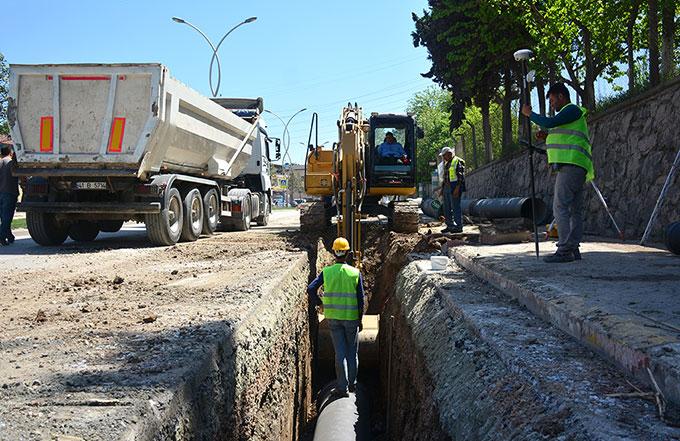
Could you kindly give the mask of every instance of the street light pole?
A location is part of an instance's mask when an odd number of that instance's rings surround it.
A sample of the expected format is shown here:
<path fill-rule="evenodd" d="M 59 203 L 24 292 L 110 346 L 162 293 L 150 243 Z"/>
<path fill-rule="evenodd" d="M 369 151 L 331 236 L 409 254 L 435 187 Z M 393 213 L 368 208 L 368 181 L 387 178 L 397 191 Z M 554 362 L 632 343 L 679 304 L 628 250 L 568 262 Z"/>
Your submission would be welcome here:
<path fill-rule="evenodd" d="M 219 47 L 229 34 L 242 25 L 254 22 L 258 17 L 250 17 L 237 24 L 227 31 L 216 46 L 212 42 L 207 36 L 206 34 L 193 24 L 179 17 L 172 17 L 172 20 L 177 23 L 185 24 L 198 32 L 207 42 L 210 46 L 213 52 L 209 69 L 209 84 L 213 97 L 217 97 L 221 83 L 221 66 L 218 54 Z M 217 84 L 216 88 L 213 88 L 213 84 L 212 77 L 214 60 L 217 60 L 218 76 Z"/>
<path fill-rule="evenodd" d="M 290 134 L 288 130 L 288 126 L 294 117 L 300 113 L 308 109 L 304 108 L 298 111 L 289 118 L 287 122 L 284 123 L 283 119 L 278 115 L 271 110 L 265 109 L 265 112 L 271 114 L 277 118 L 284 126 L 282 137 L 284 141 L 285 152 L 282 156 L 282 161 L 285 161 L 286 156 L 288 152 L 290 141 Z M 291 163 L 292 163 L 290 156 L 288 158 Z"/>

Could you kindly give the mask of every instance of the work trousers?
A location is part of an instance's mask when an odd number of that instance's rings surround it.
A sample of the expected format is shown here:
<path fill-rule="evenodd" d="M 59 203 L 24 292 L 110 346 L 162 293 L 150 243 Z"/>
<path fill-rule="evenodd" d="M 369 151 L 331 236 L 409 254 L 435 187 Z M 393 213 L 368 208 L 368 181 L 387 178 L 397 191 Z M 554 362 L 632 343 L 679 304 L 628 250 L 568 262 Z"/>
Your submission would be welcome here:
<path fill-rule="evenodd" d="M 450 184 L 444 184 L 443 190 L 444 208 L 444 212 L 445 222 L 448 229 L 463 228 L 462 218 L 461 201 L 461 196 L 460 191 L 458 197 L 453 197 L 453 190 L 455 187 L 455 183 L 453 186 Z"/>
<path fill-rule="evenodd" d="M 358 336 L 359 320 L 342 320 L 328 319 L 335 355 L 335 365 L 337 384 L 338 389 L 342 391 L 347 391 L 349 384 L 355 386 L 358 368 Z"/>
<path fill-rule="evenodd" d="M 567 253 L 572 252 L 579 247 L 583 234 L 584 201 L 586 170 L 578 166 L 567 164 L 563 164 L 559 168 L 556 178 L 553 203 L 553 213 L 557 226 L 559 238 L 557 246 L 558 248 L 557 253 Z"/>
<path fill-rule="evenodd" d="M 15 211 L 18 196 L 13 193 L 0 193 L 0 241 L 12 237 L 11 229 L 11 225 Z"/>

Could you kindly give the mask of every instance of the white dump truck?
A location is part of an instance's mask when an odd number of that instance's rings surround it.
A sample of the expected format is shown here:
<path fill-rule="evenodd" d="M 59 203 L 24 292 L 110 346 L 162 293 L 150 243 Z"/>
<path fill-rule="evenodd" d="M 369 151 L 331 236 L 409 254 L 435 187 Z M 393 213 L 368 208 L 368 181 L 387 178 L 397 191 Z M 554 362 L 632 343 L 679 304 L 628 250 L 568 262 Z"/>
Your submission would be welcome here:
<path fill-rule="evenodd" d="M 211 234 L 219 227 L 247 230 L 253 221 L 266 226 L 271 209 L 270 147 L 280 154 L 280 140 L 268 136 L 262 115 L 263 99 L 207 98 L 171 77 L 167 68 L 159 64 L 60 64 L 56 65 L 11 65 L 8 116 L 18 162 L 15 174 L 21 177 L 23 196 L 18 209 L 27 213 L 27 224 L 31 237 L 40 245 L 59 245 L 69 237 L 77 241 L 93 241 L 100 232 L 116 232 L 129 220 L 144 222 L 151 242 L 158 245 L 170 245 L 180 241 L 194 241 L 202 234 Z"/>

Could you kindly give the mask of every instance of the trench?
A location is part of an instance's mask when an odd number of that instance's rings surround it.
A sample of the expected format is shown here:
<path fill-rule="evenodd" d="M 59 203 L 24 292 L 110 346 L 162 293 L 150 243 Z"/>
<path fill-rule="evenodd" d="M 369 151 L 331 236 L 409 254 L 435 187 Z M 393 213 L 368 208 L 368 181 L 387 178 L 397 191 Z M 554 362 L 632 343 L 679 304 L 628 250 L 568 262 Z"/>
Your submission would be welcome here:
<path fill-rule="evenodd" d="M 592 398 L 613 391 L 621 391 L 627 380 L 594 354 L 535 317 L 519 304 L 450 262 L 448 270 L 440 273 L 427 270 L 429 256 L 442 251 L 421 234 L 399 234 L 369 223 L 364 231 L 365 245 L 363 273 L 368 305 L 366 314 L 373 317 L 373 331 L 360 334 L 358 388 L 346 410 L 359 416 L 347 419 L 337 413 L 323 421 L 333 401 L 327 392 L 335 377 L 332 345 L 315 311 L 306 300 L 305 286 L 332 258 L 328 251 L 334 237 L 330 230 L 316 237 L 299 235 L 299 244 L 306 252 L 281 281 L 287 287 L 273 294 L 280 304 L 267 304 L 268 313 L 252 312 L 255 318 L 241 332 L 241 337 L 231 339 L 232 351 L 224 351 L 215 363 L 219 374 L 215 387 L 198 387 L 204 394 L 203 404 L 226 399 L 227 405 L 218 412 L 207 413 L 196 405 L 185 419 L 216 429 L 209 431 L 187 431 L 188 436 L 171 436 L 151 439 L 291 440 L 296 441 L 359 439 L 381 441 L 535 439 L 671 439 L 680 432 L 664 432 L 666 428 L 653 419 L 654 404 L 640 400 Z"/>

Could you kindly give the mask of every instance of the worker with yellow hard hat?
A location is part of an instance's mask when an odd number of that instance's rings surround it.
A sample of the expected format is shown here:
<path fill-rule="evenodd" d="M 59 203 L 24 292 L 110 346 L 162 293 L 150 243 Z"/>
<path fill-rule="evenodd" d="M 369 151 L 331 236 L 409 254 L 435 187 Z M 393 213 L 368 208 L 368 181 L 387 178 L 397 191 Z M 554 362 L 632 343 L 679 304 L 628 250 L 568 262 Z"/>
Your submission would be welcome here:
<path fill-rule="evenodd" d="M 336 260 L 335 264 L 326 267 L 307 288 L 311 303 L 322 307 L 324 316 L 328 321 L 335 353 L 335 366 L 337 382 L 335 394 L 339 396 L 348 396 L 348 392 L 355 392 L 358 364 L 358 334 L 362 328 L 361 321 L 364 309 L 364 296 L 363 281 L 360 271 L 347 263 L 350 251 L 350 245 L 346 238 L 340 237 L 333 242 L 332 249 Z M 323 285 L 323 294 L 319 295 L 317 290 Z"/>

